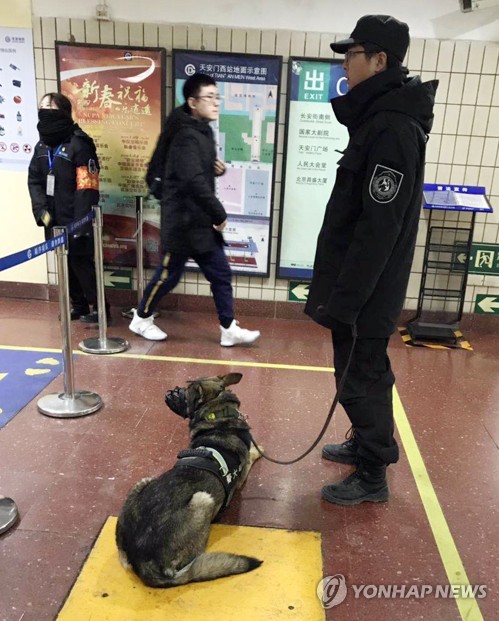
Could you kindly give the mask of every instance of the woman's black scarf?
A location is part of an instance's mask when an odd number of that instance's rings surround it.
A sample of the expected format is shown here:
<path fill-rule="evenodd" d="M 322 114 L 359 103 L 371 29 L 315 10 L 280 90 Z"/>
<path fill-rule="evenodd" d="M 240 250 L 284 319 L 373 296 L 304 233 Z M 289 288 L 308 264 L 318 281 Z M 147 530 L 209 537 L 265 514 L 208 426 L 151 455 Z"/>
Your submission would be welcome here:
<path fill-rule="evenodd" d="M 36 125 L 42 142 L 51 147 L 56 147 L 63 143 L 71 134 L 76 125 L 70 115 L 63 111 L 58 109 L 40 109 L 38 112 L 39 123 Z"/>

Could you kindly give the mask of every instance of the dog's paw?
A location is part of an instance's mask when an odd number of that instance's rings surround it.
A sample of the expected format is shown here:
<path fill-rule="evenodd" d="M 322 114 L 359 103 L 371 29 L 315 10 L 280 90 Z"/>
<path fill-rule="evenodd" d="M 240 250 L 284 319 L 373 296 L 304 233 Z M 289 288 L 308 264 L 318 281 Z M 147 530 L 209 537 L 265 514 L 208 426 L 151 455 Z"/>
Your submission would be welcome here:
<path fill-rule="evenodd" d="M 264 453 L 264 448 L 260 445 L 258 445 L 258 451 L 257 448 L 253 445 L 252 444 L 250 451 L 250 458 L 252 463 L 258 459 L 262 457 L 261 453 Z"/>

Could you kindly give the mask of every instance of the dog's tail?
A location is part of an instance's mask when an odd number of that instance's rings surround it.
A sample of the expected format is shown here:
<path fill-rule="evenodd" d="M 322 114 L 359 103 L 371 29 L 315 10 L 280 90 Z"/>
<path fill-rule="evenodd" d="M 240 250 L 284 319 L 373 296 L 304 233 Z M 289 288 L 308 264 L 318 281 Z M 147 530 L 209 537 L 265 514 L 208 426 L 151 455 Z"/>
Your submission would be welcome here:
<path fill-rule="evenodd" d="M 244 573 L 254 570 L 264 562 L 252 557 L 225 553 L 202 553 L 181 570 L 175 571 L 170 569 L 163 572 L 154 561 L 140 566 L 139 575 L 146 585 L 152 587 L 169 587 L 187 584 L 188 582 L 207 581 L 226 576 Z"/>

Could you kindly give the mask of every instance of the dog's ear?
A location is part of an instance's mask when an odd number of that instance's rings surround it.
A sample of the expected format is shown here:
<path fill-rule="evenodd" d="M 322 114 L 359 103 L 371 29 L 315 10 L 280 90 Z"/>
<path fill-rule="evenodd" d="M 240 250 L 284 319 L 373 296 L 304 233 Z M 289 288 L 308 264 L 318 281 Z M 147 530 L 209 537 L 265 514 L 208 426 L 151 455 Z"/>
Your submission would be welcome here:
<path fill-rule="evenodd" d="M 220 376 L 225 386 L 227 386 L 239 383 L 242 377 L 242 373 L 230 373 L 223 376 Z"/>

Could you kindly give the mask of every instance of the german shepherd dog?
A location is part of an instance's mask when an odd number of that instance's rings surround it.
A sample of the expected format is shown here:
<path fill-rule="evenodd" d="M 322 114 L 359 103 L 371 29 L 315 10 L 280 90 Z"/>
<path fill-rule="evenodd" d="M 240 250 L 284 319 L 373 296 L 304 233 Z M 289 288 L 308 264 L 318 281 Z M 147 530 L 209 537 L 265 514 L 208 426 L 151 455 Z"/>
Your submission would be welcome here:
<path fill-rule="evenodd" d="M 260 566 L 262 562 L 255 558 L 226 553 L 205 553 L 211 523 L 221 509 L 227 506 L 235 490 L 243 485 L 254 461 L 261 456 L 251 441 L 248 422 L 238 409 L 241 401 L 226 387 L 240 382 L 242 373 L 231 373 L 226 375 L 203 378 L 189 382 L 186 388 L 176 388 L 167 392 L 165 398 L 167 405 L 177 414 L 189 420 L 190 447 L 178 455 L 179 459 L 172 469 L 156 478 L 146 478 L 137 483 L 130 492 L 118 518 L 116 540 L 122 565 L 127 569 L 131 567 L 148 587 L 171 587 L 195 581 L 203 581 L 250 571 Z"/>

